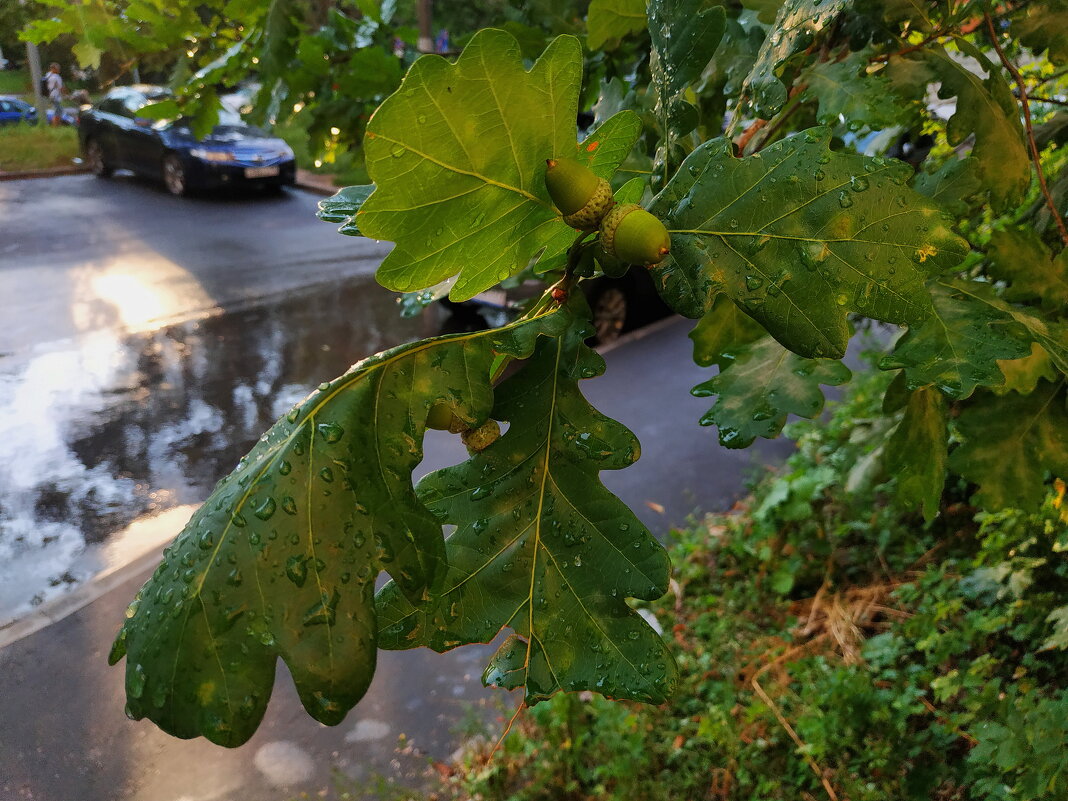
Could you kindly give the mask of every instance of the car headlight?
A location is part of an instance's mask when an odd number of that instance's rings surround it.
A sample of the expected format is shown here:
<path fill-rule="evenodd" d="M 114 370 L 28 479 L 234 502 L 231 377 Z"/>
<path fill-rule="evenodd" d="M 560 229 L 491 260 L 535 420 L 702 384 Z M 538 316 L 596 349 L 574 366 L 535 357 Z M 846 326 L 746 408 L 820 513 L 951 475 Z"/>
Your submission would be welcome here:
<path fill-rule="evenodd" d="M 194 157 L 205 161 L 214 162 L 231 162 L 235 160 L 232 152 L 227 151 L 211 150 L 203 148 L 195 148 L 190 150 L 190 154 Z"/>

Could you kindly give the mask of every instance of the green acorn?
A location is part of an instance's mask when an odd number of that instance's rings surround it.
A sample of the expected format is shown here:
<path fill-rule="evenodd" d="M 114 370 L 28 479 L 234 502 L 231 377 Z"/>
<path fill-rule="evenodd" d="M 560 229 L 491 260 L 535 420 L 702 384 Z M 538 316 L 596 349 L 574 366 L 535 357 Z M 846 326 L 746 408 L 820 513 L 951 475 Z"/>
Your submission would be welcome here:
<path fill-rule="evenodd" d="M 552 201 L 564 216 L 565 223 L 579 230 L 591 232 L 596 230 L 603 217 L 614 204 L 611 187 L 608 181 L 595 175 L 590 169 L 570 158 L 546 159 L 545 185 Z"/>
<path fill-rule="evenodd" d="M 636 204 L 622 204 L 614 207 L 605 215 L 600 225 L 600 244 L 606 253 L 626 263 L 652 266 L 662 261 L 670 253 L 670 235 L 662 221 Z"/>
<path fill-rule="evenodd" d="M 429 409 L 426 421 L 426 428 L 447 431 L 454 434 L 460 433 L 467 430 L 470 426 L 454 414 L 452 410 L 447 404 L 440 402 L 435 404 Z"/>
<path fill-rule="evenodd" d="M 461 435 L 462 440 L 470 453 L 474 454 L 482 451 L 490 445 L 500 437 L 500 428 L 498 422 L 492 419 L 488 419 L 478 427 L 464 431 Z"/>

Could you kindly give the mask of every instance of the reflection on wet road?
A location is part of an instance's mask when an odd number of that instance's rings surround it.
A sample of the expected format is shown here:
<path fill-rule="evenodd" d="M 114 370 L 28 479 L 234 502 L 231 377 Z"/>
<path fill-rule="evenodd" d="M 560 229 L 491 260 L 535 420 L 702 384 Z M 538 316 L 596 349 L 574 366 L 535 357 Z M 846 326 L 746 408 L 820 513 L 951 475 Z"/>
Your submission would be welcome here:
<path fill-rule="evenodd" d="M 0 507 L 0 623 L 101 568 L 99 553 L 82 547 L 99 543 L 140 516 L 184 504 L 199 503 L 276 419 L 323 380 L 337 375 L 363 356 L 422 335 L 427 320 L 401 320 L 389 295 L 368 278 L 358 278 L 265 299 L 259 306 L 139 333 L 109 329 L 43 348 L 8 370 L 0 359 L 0 486 L 5 487 Z"/>

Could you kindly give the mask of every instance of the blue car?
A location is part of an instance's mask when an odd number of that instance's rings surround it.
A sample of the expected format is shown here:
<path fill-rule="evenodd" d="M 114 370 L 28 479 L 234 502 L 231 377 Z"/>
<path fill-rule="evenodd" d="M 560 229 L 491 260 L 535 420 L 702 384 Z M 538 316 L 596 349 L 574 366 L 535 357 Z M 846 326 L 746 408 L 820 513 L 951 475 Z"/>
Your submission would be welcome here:
<path fill-rule="evenodd" d="M 242 185 L 275 186 L 290 185 L 295 182 L 296 170 L 294 154 L 285 142 L 241 121 L 239 117 L 229 112 L 222 112 L 219 123 L 207 137 L 197 140 L 185 120 L 155 120 L 139 116 L 138 112 L 146 105 L 169 98 L 171 94 L 163 87 L 137 85 L 113 89 L 96 106 L 81 110 L 78 124 L 80 144 L 87 164 L 96 175 L 107 178 L 115 169 L 128 169 L 149 177 L 161 179 L 168 191 L 175 195 L 183 195 L 193 190 Z"/>
<path fill-rule="evenodd" d="M 30 124 L 36 124 L 38 120 L 37 109 L 32 105 L 18 98 L 0 96 L 0 125 L 16 124 L 23 122 Z"/>

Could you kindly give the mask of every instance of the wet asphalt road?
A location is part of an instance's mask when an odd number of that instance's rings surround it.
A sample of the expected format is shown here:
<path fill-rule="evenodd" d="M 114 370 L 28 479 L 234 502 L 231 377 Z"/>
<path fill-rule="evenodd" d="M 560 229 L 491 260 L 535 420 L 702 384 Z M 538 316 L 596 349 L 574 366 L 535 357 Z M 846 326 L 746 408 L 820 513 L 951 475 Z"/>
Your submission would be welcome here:
<path fill-rule="evenodd" d="M 180 200 L 133 178 L 102 182 L 84 175 L 66 178 L 0 183 L 0 557 L 0 622 L 68 591 L 105 565 L 122 566 L 125 551 L 114 548 L 115 532 L 147 515 L 201 501 L 266 427 L 312 387 L 376 350 L 435 332 L 439 320 L 399 320 L 391 296 L 369 279 L 386 246 L 340 236 L 313 217 L 317 198 L 294 190 L 278 196 Z M 122 672 L 103 663 L 123 608 L 146 576 L 141 573 L 57 624 L 0 650 L 0 798 L 172 801 L 287 798 L 287 792 L 327 787 L 332 767 L 360 776 L 370 769 L 403 773 L 421 768 L 420 752 L 441 759 L 456 746 L 449 729 L 462 715 L 461 701 L 503 698 L 478 684 L 487 649 L 473 646 L 441 657 L 428 652 L 384 653 L 369 695 L 336 731 L 307 719 L 283 674 L 264 725 L 250 743 L 235 751 L 168 738 L 146 722 L 130 723 L 122 714 Z M 779 440 L 741 453 L 718 448 L 714 431 L 695 425 L 708 401 L 689 397 L 688 389 L 709 375 L 689 361 L 688 323 L 675 319 L 607 353 L 608 373 L 583 386 L 593 405 L 634 429 L 643 445 L 643 459 L 631 469 L 601 476 L 658 534 L 698 509 L 729 507 L 755 460 L 776 460 L 789 446 Z M 425 470 L 456 462 L 465 456 L 455 439 L 441 436 L 426 442 Z M 418 754 L 399 757 L 392 750 L 400 731 L 413 738 Z"/>

